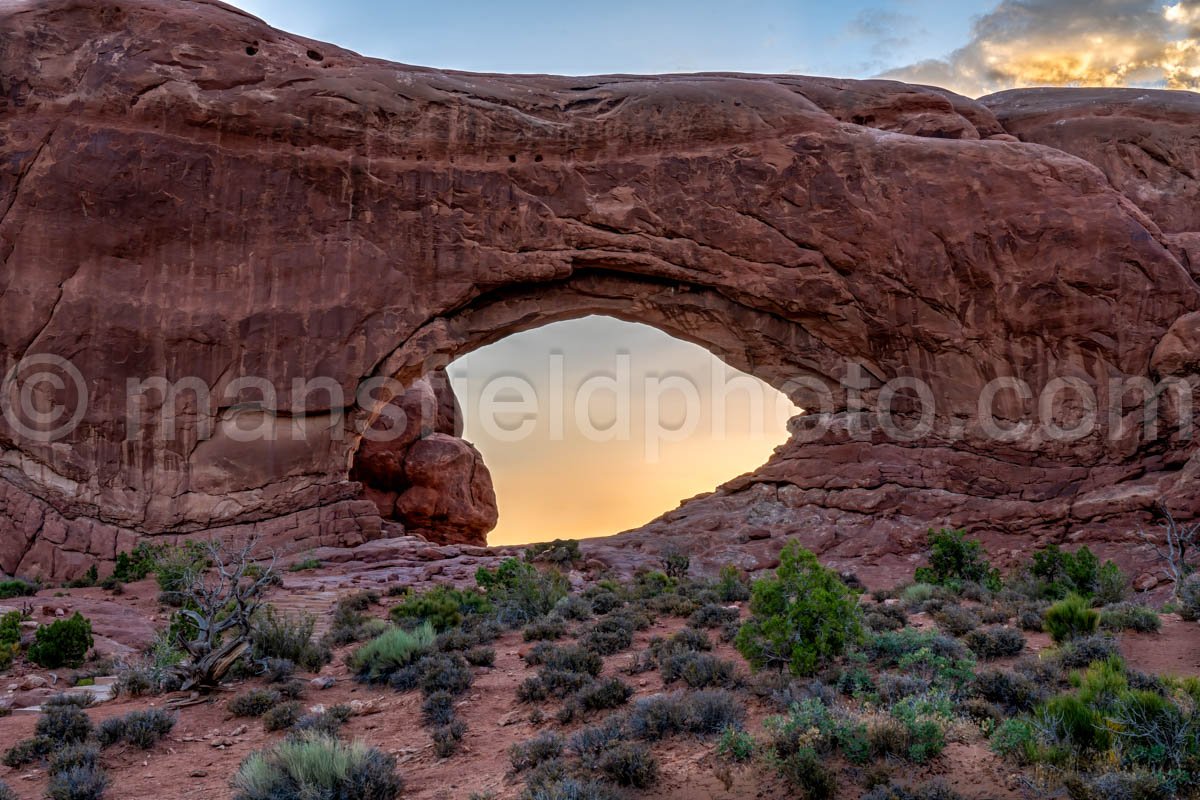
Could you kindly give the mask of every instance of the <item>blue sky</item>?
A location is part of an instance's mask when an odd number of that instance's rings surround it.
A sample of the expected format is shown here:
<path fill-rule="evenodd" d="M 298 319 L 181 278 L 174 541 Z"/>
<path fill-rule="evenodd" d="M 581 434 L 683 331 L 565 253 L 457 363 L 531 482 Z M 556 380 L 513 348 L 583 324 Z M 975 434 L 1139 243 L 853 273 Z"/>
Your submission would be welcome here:
<path fill-rule="evenodd" d="M 461 0 L 443 3 L 367 0 L 238 0 L 234 3 L 279 28 L 371 55 L 411 64 L 476 71 L 587 74 L 618 72 L 648 73 L 719 70 L 772 73 L 784 72 L 863 77 L 926 59 L 945 56 L 970 38 L 972 18 L 988 10 L 992 4 L 976 0 L 954 3 L 923 0 L 820 2 L 682 0 L 586 2 L 539 0 L 502 3 L 486 0 Z"/>

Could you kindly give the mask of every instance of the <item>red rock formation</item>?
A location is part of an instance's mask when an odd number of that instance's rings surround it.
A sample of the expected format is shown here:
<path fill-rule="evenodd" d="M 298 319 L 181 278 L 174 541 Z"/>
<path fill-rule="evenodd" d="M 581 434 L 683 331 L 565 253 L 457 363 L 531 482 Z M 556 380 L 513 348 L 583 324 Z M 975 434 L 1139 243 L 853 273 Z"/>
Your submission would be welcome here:
<path fill-rule="evenodd" d="M 418 381 L 390 404 L 401 416 L 381 415 L 374 429 L 390 432 L 393 424 L 403 427 L 377 440 L 365 440 L 360 447 L 349 477 L 363 484 L 366 496 L 375 503 L 383 517 L 403 523 L 408 530 L 445 543 L 486 545 L 486 534 L 497 524 L 498 514 L 490 474 L 476 448 L 461 439 L 462 415 L 443 369 Z"/>
<path fill-rule="evenodd" d="M 48 353 L 75 363 L 90 398 L 79 424 L 58 441 L 44 442 L 6 419 L 0 425 L 1 566 L 67 577 L 134 536 L 264 530 L 278 542 L 302 536 L 338 543 L 381 535 L 381 518 L 349 476 L 363 429 L 380 410 L 358 391 L 371 378 L 417 379 L 471 349 L 549 321 L 598 312 L 647 323 L 692 340 L 816 408 L 816 398 L 790 382 L 799 375 L 831 381 L 831 429 L 811 443 L 789 442 L 765 468 L 690 506 L 706 524 L 850 534 L 954 522 L 1001 531 L 1040 530 L 1061 537 L 1143 520 L 1154 497 L 1167 496 L 1183 516 L 1200 512 L 1187 484 L 1198 469 L 1189 440 L 1094 432 L 1074 442 L 1031 435 L 999 443 L 971 424 L 983 386 L 1000 375 L 1027 381 L 1034 398 L 999 397 L 1000 415 L 1015 418 L 1037 409 L 1036 395 L 1062 375 L 1102 391 L 1115 376 L 1151 376 L 1151 363 L 1177 363 L 1165 334 L 1191 342 L 1186 315 L 1200 309 L 1194 188 L 1196 149 L 1190 95 L 1155 93 L 1134 112 L 1126 94 L 1039 93 L 1034 114 L 1003 94 L 979 103 L 936 88 L 788 76 L 518 77 L 443 72 L 379 61 L 277 31 L 244 13 L 210 0 L 52 0 L 0 9 L 0 350 L 7 365 Z M 882 384 L 898 376 L 924 380 L 938 404 L 932 433 L 899 442 L 857 423 L 879 407 Z M 463 479 L 425 483 L 434 495 L 404 508 L 434 521 L 476 485 Z M 129 379 L 202 382 L 211 392 L 129 393 Z M 1103 142 L 1105 124 L 1134 132 L 1140 153 Z M 852 363 L 862 367 L 861 410 L 846 385 Z M 465 454 L 437 448 L 437 463 L 466 464 Z M 1059 421 L 1079 412 L 1069 400 L 1052 408 Z M 69 402 L 69 391 L 38 396 L 43 405 Z M 1121 112 L 1093 116 L 1093 100 Z M 320 392 L 302 381 L 332 378 Z"/>

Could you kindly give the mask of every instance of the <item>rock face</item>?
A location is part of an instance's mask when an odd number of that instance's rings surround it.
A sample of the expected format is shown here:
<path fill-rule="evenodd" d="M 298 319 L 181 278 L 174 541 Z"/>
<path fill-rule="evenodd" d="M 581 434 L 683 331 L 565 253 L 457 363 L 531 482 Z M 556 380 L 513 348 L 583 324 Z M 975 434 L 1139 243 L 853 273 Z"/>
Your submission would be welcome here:
<path fill-rule="evenodd" d="M 280 32 L 217 1 L 53 0 L 0 7 L 0 347 L 8 372 L 0 434 L 0 568 L 68 577 L 137 537 L 259 531 L 277 542 L 340 545 L 384 535 L 380 514 L 355 477 L 385 463 L 392 512 L 436 539 L 479 534 L 491 516 L 478 456 L 437 429 L 397 455 L 362 444 L 394 395 L 373 390 L 385 378 L 408 385 L 474 348 L 551 321 L 598 312 L 652 325 L 695 342 L 783 390 L 809 412 L 770 463 L 646 528 L 668 534 L 678 525 L 753 526 L 854 535 L 953 523 L 996 532 L 1083 536 L 1144 522 L 1158 497 L 1184 518 L 1200 513 L 1193 442 L 1162 427 L 1148 437 L 1126 428 L 1137 399 L 1108 403 L 1112 379 L 1158 377 L 1151 364 L 1190 365 L 1173 343 L 1194 341 L 1188 315 L 1200 310 L 1196 98 L 1188 93 L 1049 90 L 972 100 L 937 89 L 888 82 L 743 75 L 565 77 L 472 75 L 388 63 Z M 1089 405 L 1059 388 L 1064 380 L 1118 412 L 1075 437 L 1053 435 Z M 978 412 L 981 395 L 995 378 L 1020 380 L 1028 389 L 999 392 L 992 407 L 1011 435 L 997 436 Z M 936 403 L 926 419 L 895 378 L 919 382 Z M 21 395 L 24 377 L 53 368 L 63 372 L 62 390 L 43 381 Z M 893 409 L 904 430 L 888 432 L 876 412 Z"/>
<path fill-rule="evenodd" d="M 365 495 L 375 503 L 384 518 L 401 522 L 410 531 L 441 542 L 486 545 L 486 536 L 499 520 L 490 474 L 476 448 L 461 439 L 461 413 L 444 371 L 439 370 L 419 380 L 390 403 L 391 409 L 399 410 L 399 415 L 381 414 L 373 428 L 388 431 L 393 424 L 402 429 L 379 440 L 366 439 L 360 447 L 349 477 L 362 483 Z"/>

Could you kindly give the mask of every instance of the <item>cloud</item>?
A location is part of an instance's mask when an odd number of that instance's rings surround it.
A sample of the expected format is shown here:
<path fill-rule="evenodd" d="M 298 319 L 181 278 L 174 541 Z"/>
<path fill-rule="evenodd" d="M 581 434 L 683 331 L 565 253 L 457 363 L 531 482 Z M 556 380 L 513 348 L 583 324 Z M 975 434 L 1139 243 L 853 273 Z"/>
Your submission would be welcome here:
<path fill-rule="evenodd" d="M 1046 85 L 1112 86 L 1145 86 L 1179 89 L 1200 89 L 1200 0 L 1184 0 L 1167 6 L 1156 0 L 1003 0 L 994 10 L 975 21 L 970 42 L 943 59 L 927 60 L 885 72 L 881 77 L 943 86 L 972 97 L 1010 88 Z"/>

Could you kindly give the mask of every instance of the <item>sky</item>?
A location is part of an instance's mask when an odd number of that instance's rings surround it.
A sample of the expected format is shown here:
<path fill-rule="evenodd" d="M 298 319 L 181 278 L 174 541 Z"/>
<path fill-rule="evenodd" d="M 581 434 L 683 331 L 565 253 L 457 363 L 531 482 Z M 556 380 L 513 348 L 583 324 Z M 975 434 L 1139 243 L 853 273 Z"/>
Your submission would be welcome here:
<path fill-rule="evenodd" d="M 450 0 L 440 3 L 395 0 L 234 0 L 234 4 L 283 29 L 377 57 L 410 64 L 481 72 L 583 74 L 729 71 L 894 79 L 939 85 L 973 97 L 1011 88 L 1044 85 L 1086 85 L 1200 89 L 1200 0 L 1164 3 L 1159 0 L 847 0 L 840 2 L 630 0 Z M 457 393 L 467 412 L 466 436 L 480 448 L 497 488 L 501 524 L 488 540 L 499 544 L 602 535 L 640 525 L 690 497 L 762 463 L 787 436 L 783 421 L 793 409 L 767 386 L 732 372 L 706 351 L 646 327 L 590 317 L 520 334 L 471 354 L 450 366 Z M 617 376 L 622 352 L 630 355 L 628 433 L 595 442 L 597 431 L 617 418 L 611 394 L 590 391 L 583 427 L 574 423 L 574 400 L 589 377 Z M 719 393 L 709 380 L 714 374 L 759 384 L 759 405 L 768 410 L 763 426 L 755 426 L 749 403 L 733 399 L 720 426 L 712 425 Z M 657 407 L 647 413 L 647 379 L 681 377 L 696 388 L 697 409 L 690 416 L 685 390 L 649 392 Z M 682 440 L 645 435 L 686 417 L 696 424 Z M 552 364 L 561 355 L 565 402 L 554 402 Z M 525 409 L 535 400 L 540 413 L 494 412 L 515 397 Z M 566 407 L 559 437 L 549 411 Z M 523 398 L 521 380 L 534 397 Z"/>

